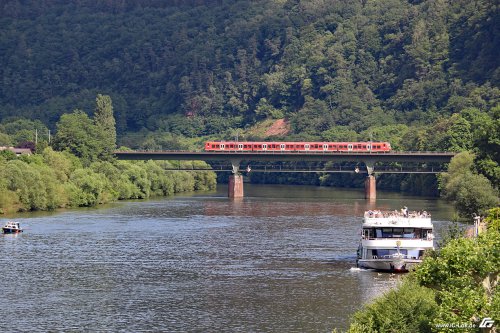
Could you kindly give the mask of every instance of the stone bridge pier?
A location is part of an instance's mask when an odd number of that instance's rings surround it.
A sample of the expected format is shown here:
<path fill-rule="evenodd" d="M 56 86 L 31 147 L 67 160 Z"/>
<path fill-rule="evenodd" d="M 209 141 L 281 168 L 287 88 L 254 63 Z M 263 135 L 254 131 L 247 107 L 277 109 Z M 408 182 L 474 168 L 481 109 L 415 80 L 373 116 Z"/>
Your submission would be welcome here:
<path fill-rule="evenodd" d="M 375 161 L 371 160 L 366 160 L 365 163 L 367 170 L 368 175 L 367 176 L 365 180 L 365 199 L 372 201 L 376 200 L 376 179 L 374 173 L 374 167 Z"/>
<path fill-rule="evenodd" d="M 229 177 L 228 188 L 228 197 L 231 198 L 241 198 L 244 196 L 243 183 L 243 176 L 240 174 L 239 169 L 241 161 L 242 160 L 231 160 L 232 168 L 232 173 Z"/>

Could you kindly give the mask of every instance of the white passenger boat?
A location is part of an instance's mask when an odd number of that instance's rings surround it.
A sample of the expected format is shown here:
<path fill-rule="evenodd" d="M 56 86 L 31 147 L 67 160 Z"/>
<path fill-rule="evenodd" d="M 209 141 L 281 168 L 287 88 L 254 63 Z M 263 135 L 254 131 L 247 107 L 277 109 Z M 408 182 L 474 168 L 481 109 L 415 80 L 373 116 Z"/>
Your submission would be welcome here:
<path fill-rule="evenodd" d="M 3 233 L 7 234 L 8 233 L 19 233 L 24 231 L 20 228 L 20 226 L 18 222 L 11 221 L 8 221 L 2 228 Z"/>
<path fill-rule="evenodd" d="M 357 263 L 358 267 L 384 271 L 401 272 L 406 272 L 416 265 L 421 262 L 425 251 L 434 248 L 433 237 L 434 239 L 433 228 L 430 215 L 426 212 L 408 212 L 406 207 L 400 211 L 381 211 L 375 210 L 365 212 L 360 244 L 358 250 L 358 256 Z"/>

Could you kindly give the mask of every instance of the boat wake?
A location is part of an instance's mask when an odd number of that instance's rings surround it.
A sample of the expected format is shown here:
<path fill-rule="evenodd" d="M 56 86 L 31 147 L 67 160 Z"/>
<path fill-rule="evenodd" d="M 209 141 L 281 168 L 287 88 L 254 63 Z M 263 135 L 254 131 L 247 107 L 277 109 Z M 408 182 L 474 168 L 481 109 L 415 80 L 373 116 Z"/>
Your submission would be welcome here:
<path fill-rule="evenodd" d="M 351 267 L 349 270 L 349 271 L 354 272 L 365 271 L 367 272 L 374 271 L 374 269 L 361 268 L 357 267 Z"/>

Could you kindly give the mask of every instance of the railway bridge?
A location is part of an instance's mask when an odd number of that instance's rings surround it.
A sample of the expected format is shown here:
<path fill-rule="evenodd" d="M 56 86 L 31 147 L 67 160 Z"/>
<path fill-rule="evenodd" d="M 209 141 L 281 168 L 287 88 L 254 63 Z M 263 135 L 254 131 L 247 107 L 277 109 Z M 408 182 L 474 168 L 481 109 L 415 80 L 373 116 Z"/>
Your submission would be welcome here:
<path fill-rule="evenodd" d="M 442 165 L 449 162 L 456 153 L 444 152 L 335 152 L 320 151 L 316 152 L 294 151 L 266 151 L 258 152 L 236 151 L 199 152 L 195 151 L 182 151 L 134 150 L 132 151 L 115 151 L 115 156 L 121 160 L 183 160 L 222 161 L 231 164 L 232 174 L 229 179 L 228 196 L 232 198 L 243 197 L 243 177 L 240 171 L 240 165 L 243 161 L 262 162 L 328 162 L 339 163 L 348 162 L 363 163 L 367 170 L 335 170 L 330 172 L 363 172 L 367 174 L 365 181 L 365 199 L 376 199 L 376 190 L 375 173 L 380 171 L 374 169 L 376 163 L 398 163 L 435 164 Z M 444 170 L 440 168 L 423 170 L 381 170 L 381 172 L 416 173 L 438 173 Z M 325 170 L 310 170 L 310 172 L 325 172 Z M 219 170 L 206 169 L 214 171 L 229 171 L 223 169 Z M 301 172 L 298 170 L 286 170 L 290 172 Z"/>

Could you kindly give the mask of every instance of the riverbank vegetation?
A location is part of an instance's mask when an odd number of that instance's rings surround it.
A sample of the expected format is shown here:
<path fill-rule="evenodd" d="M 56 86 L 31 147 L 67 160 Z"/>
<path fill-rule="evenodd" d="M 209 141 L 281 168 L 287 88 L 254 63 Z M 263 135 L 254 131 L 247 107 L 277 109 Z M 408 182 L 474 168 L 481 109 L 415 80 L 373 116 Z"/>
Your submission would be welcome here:
<path fill-rule="evenodd" d="M 6 150 L 0 152 L 0 211 L 4 213 L 17 211 L 46 210 L 68 207 L 92 206 L 117 200 L 132 199 L 144 199 L 153 196 L 168 196 L 178 192 L 214 189 L 216 184 L 216 178 L 214 172 L 200 171 L 164 171 L 174 167 L 171 162 L 139 161 L 140 162 L 118 161 L 112 157 L 116 138 L 112 104 L 109 96 L 98 95 L 93 119 L 78 110 L 70 114 L 63 115 L 57 125 L 57 132 L 50 147 L 47 142 L 41 141 L 37 146 L 34 154 L 17 156 L 13 152 Z M 183 162 L 176 167 L 187 167 L 206 166 L 205 162 Z M 30 121 L 16 121 L 20 125 Z"/>
<path fill-rule="evenodd" d="M 458 328 L 463 332 L 479 332 L 478 326 L 484 318 L 493 318 L 497 327 L 500 316 L 500 252 L 498 247 L 500 243 L 500 207 L 488 211 L 486 218 L 487 230 L 474 238 L 459 237 L 448 241 L 442 248 L 427 254 L 422 264 L 404 278 L 400 285 L 357 312 L 353 317 L 348 333 L 415 332 L 456 332 Z"/>

